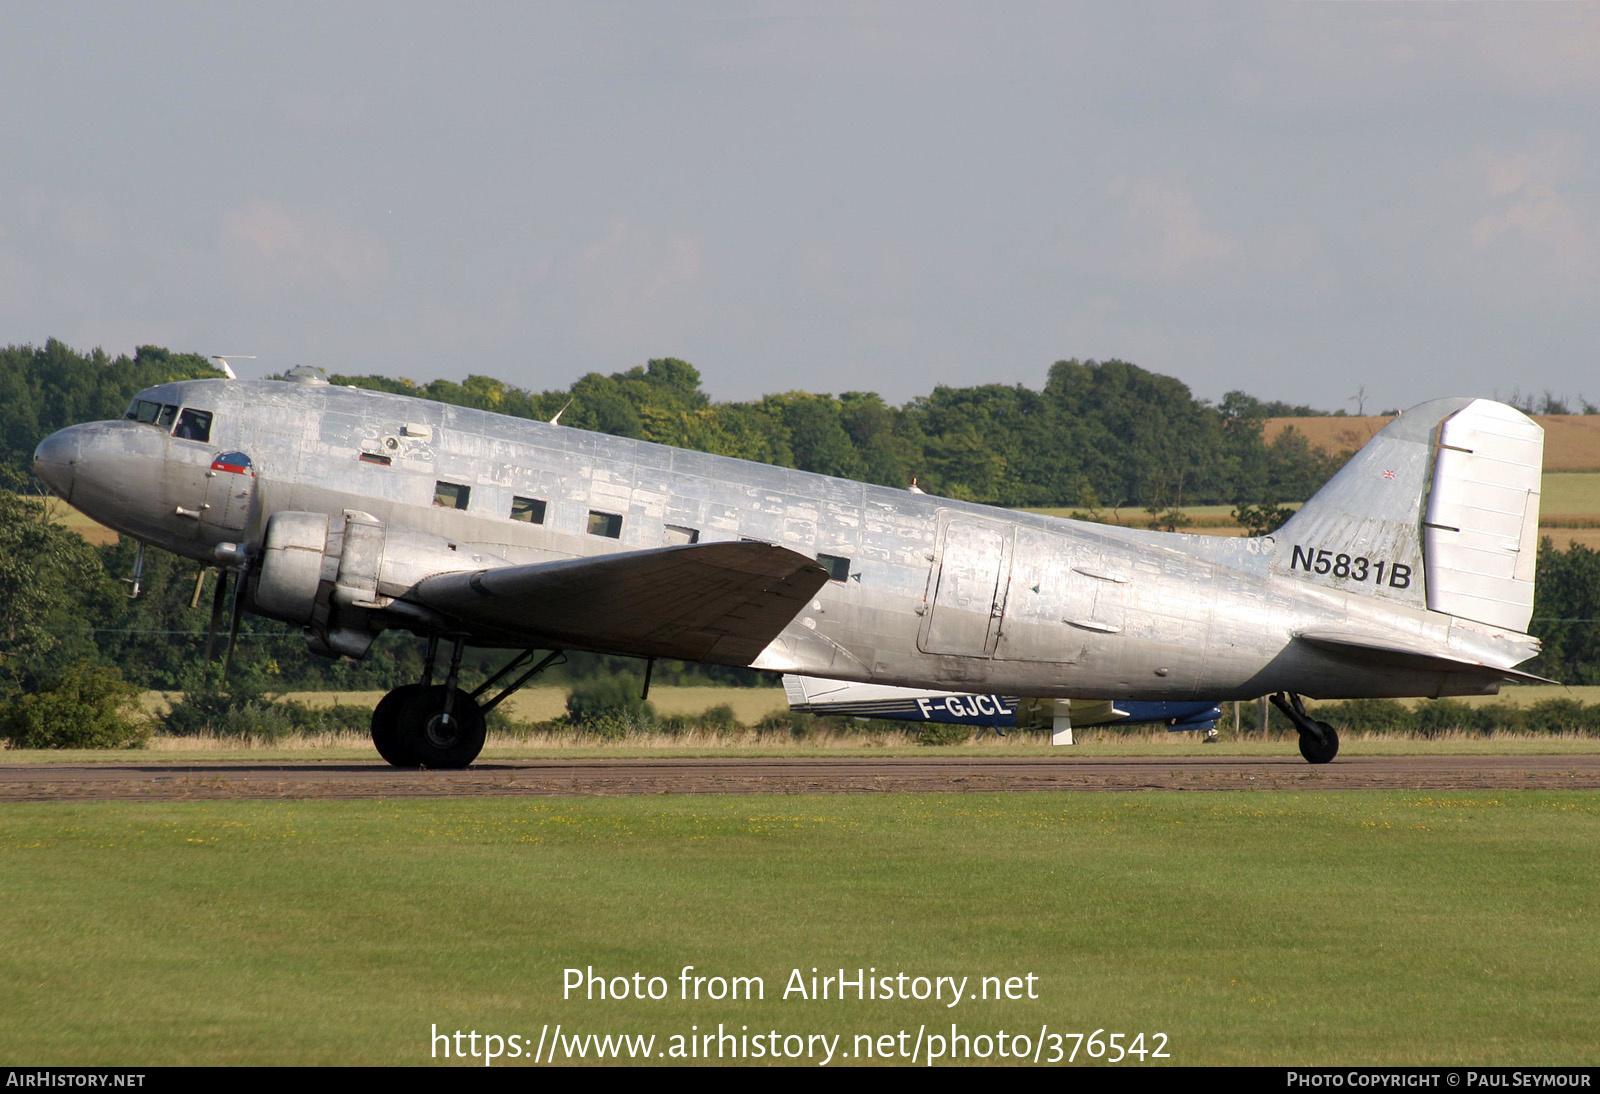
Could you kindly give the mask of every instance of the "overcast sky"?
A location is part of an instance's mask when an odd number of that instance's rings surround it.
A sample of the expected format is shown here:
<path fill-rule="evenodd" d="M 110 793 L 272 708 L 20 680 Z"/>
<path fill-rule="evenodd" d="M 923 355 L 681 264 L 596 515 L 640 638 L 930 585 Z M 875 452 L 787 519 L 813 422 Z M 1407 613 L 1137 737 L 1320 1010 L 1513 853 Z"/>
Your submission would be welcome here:
<path fill-rule="evenodd" d="M 1600 399 L 1600 7 L 1576 3 L 972 3 L 170 4 L 0 4 L 0 344 L 60 340 L 117 353 L 148 342 L 201 353 L 258 353 L 247 376 L 311 362 L 336 371 L 460 379 L 473 370 L 539 390 L 671 355 L 694 362 L 715 399 L 743 399 L 783 390 L 876 390 L 898 403 L 942 384 L 1041 383 L 1055 359 L 1119 357 L 1184 380 L 1202 398 L 1237 389 L 1338 410 L 1363 386 L 1369 412 L 1438 395 L 1551 391 Z"/>

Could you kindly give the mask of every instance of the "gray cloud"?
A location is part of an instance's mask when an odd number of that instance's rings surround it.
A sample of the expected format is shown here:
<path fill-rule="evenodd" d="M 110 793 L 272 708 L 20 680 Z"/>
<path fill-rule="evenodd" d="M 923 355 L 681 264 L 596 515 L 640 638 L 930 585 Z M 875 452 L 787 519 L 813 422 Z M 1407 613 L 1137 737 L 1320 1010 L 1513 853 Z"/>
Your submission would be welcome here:
<path fill-rule="evenodd" d="M 425 378 L 477 369 L 537 388 L 671 353 L 696 362 L 715 396 L 749 398 L 771 390 L 875 388 L 900 401 L 939 383 L 1039 383 L 1056 358 L 1120 356 L 1179 377 L 1212 398 L 1232 388 L 1337 407 L 1362 383 L 1372 404 L 1404 405 L 1441 392 L 1546 389 L 1591 395 L 1600 262 L 1600 185 L 1595 156 L 1600 97 L 1600 11 L 1595 5 L 1083 4 L 626 4 L 603 6 L 294 5 L 252 9 L 180 4 L 15 10 L 0 41 L 0 145 L 0 320 L 7 342 L 57 337 L 118 352 L 150 339 L 201 352 L 258 352 L 258 371 L 304 361 Z"/>

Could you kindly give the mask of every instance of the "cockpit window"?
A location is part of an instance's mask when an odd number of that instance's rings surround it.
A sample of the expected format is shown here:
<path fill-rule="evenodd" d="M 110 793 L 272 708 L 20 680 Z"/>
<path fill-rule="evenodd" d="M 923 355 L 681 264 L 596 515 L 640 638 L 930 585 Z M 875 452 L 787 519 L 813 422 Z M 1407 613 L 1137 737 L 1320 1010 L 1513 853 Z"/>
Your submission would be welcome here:
<path fill-rule="evenodd" d="M 128 420 L 132 420 L 144 424 L 154 424 L 162 408 L 161 404 L 149 400 L 135 399 L 123 416 Z"/>
<path fill-rule="evenodd" d="M 204 442 L 208 442 L 212 423 L 213 413 L 192 408 L 184 408 L 179 416 L 177 425 L 173 432 L 174 438 Z"/>
<path fill-rule="evenodd" d="M 179 406 L 167 404 L 162 406 L 155 423 L 164 430 L 170 430 L 177 415 Z"/>

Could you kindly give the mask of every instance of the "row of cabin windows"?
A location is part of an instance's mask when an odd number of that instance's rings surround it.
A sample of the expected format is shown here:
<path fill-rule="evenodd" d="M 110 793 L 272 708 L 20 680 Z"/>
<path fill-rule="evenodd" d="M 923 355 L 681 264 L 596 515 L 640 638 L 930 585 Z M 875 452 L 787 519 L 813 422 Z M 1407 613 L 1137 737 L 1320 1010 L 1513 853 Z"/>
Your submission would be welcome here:
<path fill-rule="evenodd" d="M 459 510 L 467 510 L 471 491 L 469 486 L 438 480 L 435 487 L 434 506 Z M 513 496 L 509 514 L 510 519 L 527 523 L 544 524 L 547 504 L 544 500 L 518 496 Z M 616 539 L 621 537 L 622 515 L 590 510 L 588 517 L 587 530 L 589 534 Z"/>
<path fill-rule="evenodd" d="M 471 490 L 470 486 L 437 480 L 433 505 L 449 509 L 464 510 L 468 507 Z M 591 510 L 588 513 L 587 534 L 614 539 L 620 539 L 623 515 Z M 547 505 L 544 500 L 515 496 L 511 502 L 510 519 L 537 524 L 544 523 Z M 850 577 L 850 560 L 845 557 L 820 554 L 816 559 L 827 571 L 831 580 L 842 582 Z M 684 545 L 698 543 L 698 529 L 668 524 L 664 526 L 664 540 L 667 545 Z"/>
<path fill-rule="evenodd" d="M 191 408 L 181 408 L 174 404 L 163 404 L 148 400 L 134 399 L 123 418 L 143 424 L 149 424 L 170 432 L 175 439 L 190 440 L 205 443 L 209 442 L 213 418 L 212 412 Z"/>

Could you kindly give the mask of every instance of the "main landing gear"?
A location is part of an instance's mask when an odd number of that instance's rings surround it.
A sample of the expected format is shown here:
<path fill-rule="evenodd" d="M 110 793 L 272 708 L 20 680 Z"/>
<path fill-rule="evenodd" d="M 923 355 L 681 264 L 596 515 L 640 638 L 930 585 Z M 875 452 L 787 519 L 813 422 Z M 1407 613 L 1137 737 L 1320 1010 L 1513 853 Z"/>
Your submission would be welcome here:
<path fill-rule="evenodd" d="M 485 703 L 479 699 L 500 681 L 533 661 L 536 651 L 527 649 L 470 693 L 458 688 L 459 671 L 465 642 L 461 636 L 453 639 L 450 665 L 444 685 L 432 684 L 439 636 L 430 637 L 422 681 L 418 684 L 403 685 L 388 692 L 374 709 L 371 722 L 372 737 L 379 754 L 393 766 L 439 769 L 463 768 L 471 764 L 484 746 L 487 714 L 537 674 L 564 656 L 561 651 L 552 651 Z"/>
<path fill-rule="evenodd" d="M 1271 696 L 1270 701 L 1293 723 L 1299 734 L 1299 748 L 1302 755 L 1308 762 L 1315 764 L 1329 763 L 1336 756 L 1339 748 L 1339 739 L 1336 731 L 1329 723 L 1312 719 L 1307 713 L 1299 696 L 1292 693 L 1279 693 Z"/>

